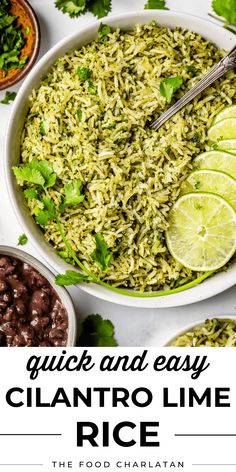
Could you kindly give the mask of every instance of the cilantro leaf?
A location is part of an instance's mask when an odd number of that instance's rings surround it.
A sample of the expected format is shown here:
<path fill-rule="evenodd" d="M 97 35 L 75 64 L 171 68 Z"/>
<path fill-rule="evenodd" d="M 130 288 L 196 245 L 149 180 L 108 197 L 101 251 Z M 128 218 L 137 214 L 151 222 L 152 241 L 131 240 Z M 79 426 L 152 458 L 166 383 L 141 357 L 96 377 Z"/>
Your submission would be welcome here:
<path fill-rule="evenodd" d="M 98 233 L 97 233 L 95 237 L 96 244 L 96 248 L 91 255 L 92 259 L 97 263 L 103 272 L 105 272 L 108 268 L 112 258 L 112 254 L 110 250 L 109 252 L 108 246 L 105 241 L 102 235 Z"/>
<path fill-rule="evenodd" d="M 71 18 L 77 17 L 82 13 L 85 11 L 87 4 L 87 0 L 57 0 L 55 3 L 56 7 L 64 13 L 68 13 Z"/>
<path fill-rule="evenodd" d="M 25 198 L 29 199 L 30 200 L 37 199 L 38 197 L 38 193 L 35 189 L 32 188 L 24 190 L 24 194 Z"/>
<path fill-rule="evenodd" d="M 26 234 L 23 234 L 19 236 L 18 241 L 18 245 L 25 245 L 28 241 L 28 236 L 27 238 Z"/>
<path fill-rule="evenodd" d="M 82 183 L 79 179 L 77 180 L 71 181 L 70 183 L 66 184 L 64 188 L 65 196 L 62 203 L 61 207 L 61 211 L 64 211 L 65 208 L 69 206 L 75 206 L 82 202 L 84 202 L 83 201 L 85 197 L 81 192 Z"/>
<path fill-rule="evenodd" d="M 78 284 L 82 282 L 88 282 L 90 281 L 90 277 L 84 274 L 77 271 L 71 270 L 66 270 L 65 274 L 60 274 L 55 277 L 55 281 L 56 285 L 64 286 L 68 286 Z"/>
<path fill-rule="evenodd" d="M 161 83 L 160 84 L 160 94 L 167 99 L 167 103 L 170 103 L 174 94 L 181 86 L 183 82 L 183 81 L 182 77 L 178 76 L 174 76 L 176 77 L 169 77 L 162 79 Z"/>
<path fill-rule="evenodd" d="M 43 186 L 45 182 L 45 181 L 41 173 L 36 169 L 32 169 L 27 165 L 19 167 L 13 167 L 12 169 L 15 176 L 18 181 L 22 184 L 24 183 L 22 182 L 29 182 L 38 185 Z"/>
<path fill-rule="evenodd" d="M 53 169 L 52 165 L 47 161 L 41 161 L 33 160 L 32 162 L 22 165 L 18 167 L 13 167 L 13 171 L 18 181 L 22 182 L 30 182 L 43 187 L 48 188 L 54 186 L 56 181 L 57 176 Z"/>
<path fill-rule="evenodd" d="M 109 26 L 102 23 L 101 23 L 98 30 L 98 41 L 101 42 L 102 42 L 105 37 L 111 32 L 111 28 Z"/>
<path fill-rule="evenodd" d="M 43 177 L 45 182 L 44 187 L 47 188 L 52 187 L 55 185 L 57 177 L 56 173 L 54 171 L 53 167 L 51 163 L 47 161 L 41 161 L 43 160 L 39 161 L 31 161 L 33 162 L 29 165 L 35 166 L 40 172 Z"/>
<path fill-rule="evenodd" d="M 108 15 L 108 14 L 111 10 L 111 0 L 93 0 L 88 4 L 88 8 L 90 12 L 94 14 L 97 18 L 101 18 Z"/>
<path fill-rule="evenodd" d="M 226 19 L 226 24 L 236 25 L 236 0 L 213 0 L 212 3 L 212 7 L 216 14 Z"/>
<path fill-rule="evenodd" d="M 94 314 L 87 316 L 81 325 L 80 332 L 77 344 L 78 346 L 97 347 L 117 347 L 117 342 L 115 338 L 115 331 L 114 326 L 110 320 L 104 319 L 98 314 Z"/>
<path fill-rule="evenodd" d="M 81 81 L 85 81 L 87 80 L 91 77 L 92 73 L 90 69 L 86 68 L 82 68 L 78 67 L 76 72 L 78 76 Z"/>
<path fill-rule="evenodd" d="M 7 105 L 11 102 L 9 101 L 14 101 L 17 94 L 15 93 L 17 92 L 12 92 L 6 91 L 5 96 L 0 102 L 2 104 L 7 104 Z"/>
<path fill-rule="evenodd" d="M 168 10 L 168 8 L 166 6 L 166 1 L 164 0 L 148 0 L 144 7 L 144 9 L 155 9 Z"/>
<path fill-rule="evenodd" d="M 40 210 L 37 211 L 36 216 L 36 222 L 40 225 L 44 227 L 45 226 L 51 221 L 55 218 L 55 206 L 53 202 L 50 198 L 46 197 L 43 197 L 41 201 L 44 205 L 44 209 Z"/>

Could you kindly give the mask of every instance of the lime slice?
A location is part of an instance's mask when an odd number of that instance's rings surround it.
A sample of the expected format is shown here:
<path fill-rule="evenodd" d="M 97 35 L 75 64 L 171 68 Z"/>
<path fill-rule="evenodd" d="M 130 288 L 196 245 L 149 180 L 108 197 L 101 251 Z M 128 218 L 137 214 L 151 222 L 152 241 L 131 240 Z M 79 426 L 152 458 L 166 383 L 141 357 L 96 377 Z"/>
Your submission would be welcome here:
<path fill-rule="evenodd" d="M 224 198 L 236 211 L 236 181 L 232 177 L 227 174 L 223 172 L 210 170 L 198 170 L 191 173 L 183 183 L 181 187 L 181 195 L 188 193 L 195 192 L 208 192 L 216 194 Z"/>
<path fill-rule="evenodd" d="M 222 120 L 230 118 L 236 118 L 236 105 L 231 105 L 233 106 L 228 106 L 224 108 L 221 112 L 217 114 L 214 120 L 214 124 Z"/>
<path fill-rule="evenodd" d="M 236 154 L 236 139 L 231 139 L 233 140 L 226 140 L 218 141 L 217 145 L 220 150 L 225 150 L 231 153 Z"/>
<path fill-rule="evenodd" d="M 219 151 L 210 151 L 201 154 L 194 159 L 193 164 L 195 168 L 200 169 L 207 169 L 216 170 L 224 172 L 228 174 L 236 180 L 236 155 L 231 154 L 227 152 Z"/>
<path fill-rule="evenodd" d="M 223 199 L 217 195 L 206 193 L 191 193 L 183 196 L 179 198 L 172 208 L 169 214 L 169 228 L 166 233 L 166 239 L 169 250 L 173 257 L 183 265 L 195 271 L 203 271 L 216 270 L 224 266 L 230 259 L 233 255 L 236 249 L 236 215 L 232 207 Z"/>
<path fill-rule="evenodd" d="M 215 124 L 209 129 L 208 133 L 208 137 L 210 141 L 215 142 L 222 140 L 230 139 L 236 139 L 236 118 L 230 118 L 221 121 Z"/>

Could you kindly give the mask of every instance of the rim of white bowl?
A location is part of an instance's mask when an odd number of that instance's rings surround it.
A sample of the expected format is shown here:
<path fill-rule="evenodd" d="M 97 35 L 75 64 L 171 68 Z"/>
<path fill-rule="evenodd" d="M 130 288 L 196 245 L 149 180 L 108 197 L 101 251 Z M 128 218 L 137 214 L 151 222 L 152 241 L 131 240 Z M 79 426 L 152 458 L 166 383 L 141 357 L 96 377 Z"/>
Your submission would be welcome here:
<path fill-rule="evenodd" d="M 6 134 L 4 168 L 8 191 L 13 208 L 17 218 L 21 225 L 28 234 L 33 246 L 46 261 L 49 266 L 60 272 L 72 267 L 57 256 L 53 248 L 44 239 L 29 213 L 28 214 L 13 177 L 11 169 L 11 142 L 15 137 L 18 120 L 20 121 L 19 112 L 25 107 L 25 116 L 28 103 L 28 98 L 33 88 L 37 86 L 48 72 L 55 59 L 72 50 L 76 47 L 75 42 L 77 41 L 78 47 L 89 42 L 95 38 L 100 23 L 104 22 L 112 27 L 118 27 L 130 30 L 137 23 L 146 23 L 156 19 L 160 24 L 172 28 L 177 26 L 187 28 L 196 32 L 217 45 L 229 49 L 236 43 L 236 39 L 233 34 L 212 22 L 200 18 L 196 16 L 174 11 L 158 10 L 145 10 L 113 15 L 99 20 L 90 22 L 77 32 L 70 35 L 60 41 L 43 56 L 34 67 L 24 81 L 13 105 Z M 236 284 L 236 269 L 232 266 L 227 271 L 217 274 L 206 280 L 201 284 L 182 292 L 163 296 L 156 295 L 151 298 L 143 297 L 135 298 L 130 291 L 130 296 L 114 292 L 97 284 L 92 283 L 88 284 L 83 283 L 79 285 L 81 289 L 91 295 L 104 300 L 126 306 L 144 308 L 164 308 L 181 306 L 204 300 L 222 292 Z M 82 40 L 83 36 L 87 39 Z"/>
<path fill-rule="evenodd" d="M 227 315 L 219 315 L 206 317 L 203 319 L 197 320 L 194 322 L 190 323 L 182 328 L 174 335 L 170 338 L 164 343 L 163 347 L 169 347 L 180 348 L 177 346 L 171 346 L 171 343 L 178 337 L 196 328 L 196 327 L 203 326 L 206 320 L 208 319 L 212 320 L 213 319 L 227 319 L 234 320 L 236 323 L 236 315 L 229 315 L 225 314 Z"/>

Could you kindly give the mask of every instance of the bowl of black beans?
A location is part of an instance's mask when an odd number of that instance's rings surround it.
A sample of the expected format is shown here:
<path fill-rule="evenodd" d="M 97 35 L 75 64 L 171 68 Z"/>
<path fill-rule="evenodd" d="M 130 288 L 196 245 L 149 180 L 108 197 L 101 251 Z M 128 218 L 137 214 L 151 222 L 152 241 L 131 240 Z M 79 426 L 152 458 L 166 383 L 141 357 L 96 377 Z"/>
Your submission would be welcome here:
<path fill-rule="evenodd" d="M 74 307 L 70 296 L 65 288 L 55 285 L 54 281 L 55 275 L 36 259 L 21 250 L 4 246 L 0 246 L 0 347 L 55 347 L 74 346 L 76 343 L 76 316 Z"/>

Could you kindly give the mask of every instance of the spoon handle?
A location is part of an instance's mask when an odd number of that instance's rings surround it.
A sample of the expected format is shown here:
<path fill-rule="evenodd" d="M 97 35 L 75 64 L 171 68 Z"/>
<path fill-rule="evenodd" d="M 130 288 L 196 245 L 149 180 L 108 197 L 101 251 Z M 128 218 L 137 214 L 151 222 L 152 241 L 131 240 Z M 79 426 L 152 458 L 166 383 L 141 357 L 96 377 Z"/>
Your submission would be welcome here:
<path fill-rule="evenodd" d="M 186 105 L 199 94 L 208 87 L 214 82 L 236 66 L 236 45 L 221 61 L 212 68 L 206 76 L 205 76 L 191 89 L 180 99 L 149 126 L 152 129 L 157 130 L 169 119 Z"/>

